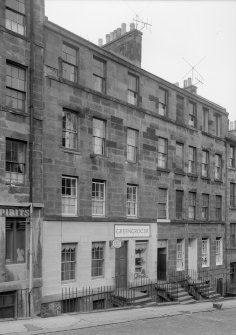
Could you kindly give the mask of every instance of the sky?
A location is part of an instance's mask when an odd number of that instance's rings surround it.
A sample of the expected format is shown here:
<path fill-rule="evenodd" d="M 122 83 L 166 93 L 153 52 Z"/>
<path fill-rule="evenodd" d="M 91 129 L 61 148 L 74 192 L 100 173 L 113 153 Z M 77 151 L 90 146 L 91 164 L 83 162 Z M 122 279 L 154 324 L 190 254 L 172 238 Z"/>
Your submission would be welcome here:
<path fill-rule="evenodd" d="M 192 77 L 198 88 L 198 94 L 211 101 L 225 108 L 229 114 L 230 121 L 236 120 L 236 1 L 222 0 L 201 0 L 195 1 L 187 0 L 183 1 L 175 0 L 130 1 L 126 0 L 119 1 L 113 0 L 102 1 L 98 0 L 45 0 L 45 14 L 49 20 L 96 44 L 99 38 L 103 38 L 104 44 L 106 35 L 121 26 L 121 23 L 126 23 L 128 28 L 138 14 L 139 19 L 152 25 L 142 29 L 143 34 L 142 41 L 142 68 L 172 83 L 178 82 L 183 88 L 183 80 Z M 142 28 L 139 24 L 138 29 Z"/>

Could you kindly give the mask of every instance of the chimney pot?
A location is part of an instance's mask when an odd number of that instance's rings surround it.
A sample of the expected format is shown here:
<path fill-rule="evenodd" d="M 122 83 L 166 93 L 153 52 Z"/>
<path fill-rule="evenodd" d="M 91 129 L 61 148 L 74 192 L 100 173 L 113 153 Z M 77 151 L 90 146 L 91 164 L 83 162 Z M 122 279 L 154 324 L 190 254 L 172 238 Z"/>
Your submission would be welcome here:
<path fill-rule="evenodd" d="M 103 40 L 104 39 L 100 38 L 98 40 L 98 45 L 101 46 L 103 45 Z"/>
<path fill-rule="evenodd" d="M 192 81 L 191 78 L 188 78 L 188 84 L 186 85 L 191 86 L 192 85 Z"/>
<path fill-rule="evenodd" d="M 117 37 L 117 31 L 115 29 L 113 32 L 113 39 L 116 39 Z"/>
<path fill-rule="evenodd" d="M 121 28 L 117 28 L 117 37 L 120 37 L 121 35 Z"/>
<path fill-rule="evenodd" d="M 113 32 L 110 32 L 110 41 L 112 41 L 114 39 L 113 34 Z"/>
<path fill-rule="evenodd" d="M 188 85 L 188 80 L 186 80 L 188 79 L 184 80 L 184 87 L 185 89 Z"/>
<path fill-rule="evenodd" d="M 106 34 L 106 43 L 109 43 L 110 41 L 110 34 Z"/>
<path fill-rule="evenodd" d="M 121 28 L 121 33 L 122 35 L 126 33 L 126 23 L 122 23 Z"/>
<path fill-rule="evenodd" d="M 130 31 L 135 29 L 135 24 L 134 23 L 130 23 Z"/>

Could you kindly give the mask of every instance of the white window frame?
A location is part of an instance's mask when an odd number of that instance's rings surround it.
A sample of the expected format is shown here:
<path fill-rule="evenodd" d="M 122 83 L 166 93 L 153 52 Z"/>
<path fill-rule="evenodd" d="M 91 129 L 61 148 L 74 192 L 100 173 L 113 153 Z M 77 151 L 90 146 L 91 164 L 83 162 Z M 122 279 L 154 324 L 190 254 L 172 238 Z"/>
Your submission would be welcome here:
<path fill-rule="evenodd" d="M 202 196 L 202 219 L 204 220 L 208 220 L 209 218 L 209 194 L 207 194 L 203 193 Z"/>
<path fill-rule="evenodd" d="M 92 183 L 92 216 L 105 216 L 105 200 L 106 196 L 105 191 L 106 193 L 105 181 L 93 180 Z"/>
<path fill-rule="evenodd" d="M 106 76 L 105 78 L 106 72 L 106 62 L 103 60 L 102 60 L 95 56 L 93 56 L 93 87 L 96 91 L 101 93 L 105 93 L 106 89 Z M 102 69 L 100 69 L 99 64 L 100 64 Z M 97 65 L 99 66 L 96 66 Z"/>
<path fill-rule="evenodd" d="M 16 185 L 20 185 L 24 184 L 25 179 L 26 167 L 26 143 L 22 141 L 17 140 L 10 138 L 6 138 L 6 156 L 5 163 L 6 167 L 5 172 L 5 176 L 6 184 Z"/>
<path fill-rule="evenodd" d="M 105 145 L 106 127 L 106 122 L 103 120 L 97 118 L 93 118 L 93 150 L 94 154 L 105 156 Z M 100 125 L 102 126 L 99 126 Z"/>
<path fill-rule="evenodd" d="M 25 111 L 26 95 L 26 71 L 23 67 L 13 64 L 12 63 L 7 61 L 6 66 L 7 73 L 6 74 L 6 106 L 10 108 L 23 112 Z M 13 104 L 14 101 L 14 106 Z"/>
<path fill-rule="evenodd" d="M 192 102 L 189 102 L 189 125 L 190 127 L 194 127 L 195 129 L 196 125 L 197 117 L 197 112 L 196 103 Z"/>
<path fill-rule="evenodd" d="M 159 99 L 158 114 L 162 116 L 166 116 L 167 114 L 167 100 L 168 94 L 166 89 L 160 88 L 159 89 Z"/>
<path fill-rule="evenodd" d="M 138 188 L 137 186 L 128 184 L 127 187 L 127 217 L 136 218 L 137 216 L 137 202 Z"/>
<path fill-rule="evenodd" d="M 67 44 L 68 43 L 63 43 L 62 48 L 62 59 L 61 64 L 62 78 L 69 81 L 73 82 L 77 82 L 78 73 L 77 58 L 77 50 L 76 48 L 72 46 Z M 72 53 L 72 52 L 76 54 L 74 56 Z M 71 53 L 69 52 L 72 51 Z"/>
<path fill-rule="evenodd" d="M 222 265 L 223 263 L 223 241 L 222 237 L 217 237 L 216 240 L 216 265 Z"/>
<path fill-rule="evenodd" d="M 92 279 L 94 279 L 104 277 L 105 269 L 105 249 L 106 243 L 104 242 L 92 242 L 91 257 L 91 275 Z M 96 252 L 95 250 L 94 252 L 94 248 L 96 248 L 98 249 L 99 257 L 97 257 Z M 98 265 L 95 268 L 94 264 Z M 96 257 L 96 258 L 94 257 L 95 255 Z"/>
<path fill-rule="evenodd" d="M 76 259 L 77 243 L 62 243 L 61 246 L 61 280 L 62 282 L 73 281 L 76 279 Z M 63 252 L 65 255 L 65 257 L 63 257 Z"/>
<path fill-rule="evenodd" d="M 137 142 L 138 136 L 138 131 L 130 128 L 127 128 L 127 161 L 135 163 L 137 160 L 137 148 L 138 146 Z"/>
<path fill-rule="evenodd" d="M 209 267 L 210 265 L 210 243 L 209 238 L 202 238 L 202 267 Z"/>
<path fill-rule="evenodd" d="M 77 214 L 77 178 L 63 175 L 62 178 L 62 216 L 76 216 Z M 63 179 L 66 180 L 70 181 L 71 186 L 66 186 L 64 182 L 64 189 L 65 193 L 71 193 L 69 194 L 63 194 Z M 71 206 L 75 210 L 71 212 L 69 211 L 68 210 Z M 67 209 L 66 211 L 65 208 L 67 208 Z M 73 183 L 74 185 L 74 186 L 72 185 Z"/>
<path fill-rule="evenodd" d="M 128 80 L 127 97 L 127 102 L 133 105 L 137 106 L 138 104 L 139 86 L 139 78 L 136 76 L 130 73 L 128 73 Z M 135 87 L 131 87 L 133 86 L 130 84 L 132 79 L 136 80 L 135 81 Z"/>
<path fill-rule="evenodd" d="M 178 241 L 177 239 L 176 252 L 176 269 L 177 271 L 181 271 L 185 269 L 185 243 L 184 239 L 179 239 Z"/>

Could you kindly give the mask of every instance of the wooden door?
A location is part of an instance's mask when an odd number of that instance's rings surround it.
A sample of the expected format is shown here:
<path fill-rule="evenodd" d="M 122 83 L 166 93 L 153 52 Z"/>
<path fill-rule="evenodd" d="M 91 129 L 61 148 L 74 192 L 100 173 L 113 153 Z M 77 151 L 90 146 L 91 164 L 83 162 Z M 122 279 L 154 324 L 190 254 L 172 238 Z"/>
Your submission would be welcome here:
<path fill-rule="evenodd" d="M 127 241 L 123 241 L 121 247 L 116 249 L 115 254 L 115 267 L 116 285 L 118 287 L 126 287 L 127 283 Z"/>

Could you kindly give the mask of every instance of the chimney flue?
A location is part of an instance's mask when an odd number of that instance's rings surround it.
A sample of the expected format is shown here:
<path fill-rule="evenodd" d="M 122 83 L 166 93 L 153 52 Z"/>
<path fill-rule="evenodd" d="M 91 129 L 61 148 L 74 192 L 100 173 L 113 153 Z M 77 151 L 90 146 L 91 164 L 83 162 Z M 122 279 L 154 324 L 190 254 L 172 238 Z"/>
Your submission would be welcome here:
<path fill-rule="evenodd" d="M 126 33 L 126 23 L 122 23 L 121 28 L 121 33 L 122 35 Z"/>
<path fill-rule="evenodd" d="M 134 23 L 130 23 L 130 31 L 135 29 L 135 24 Z"/>
<path fill-rule="evenodd" d="M 101 47 L 103 44 L 103 40 L 104 39 L 100 38 L 98 40 L 98 45 Z"/>

